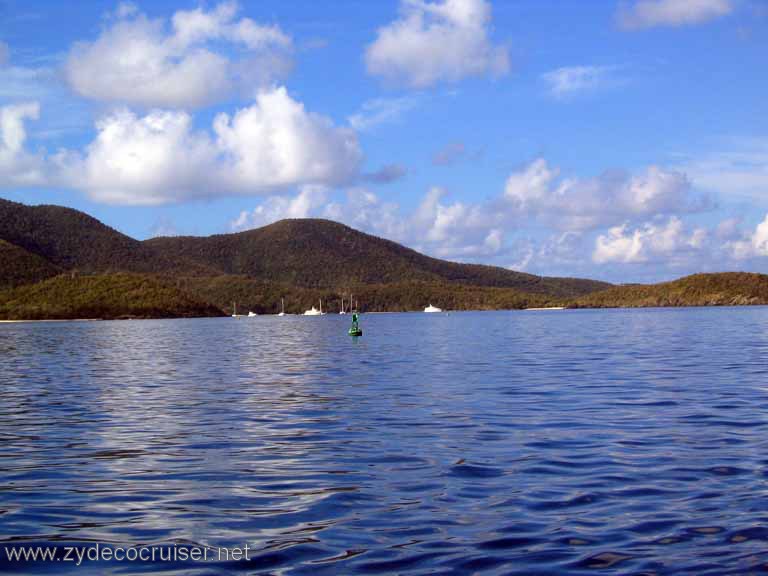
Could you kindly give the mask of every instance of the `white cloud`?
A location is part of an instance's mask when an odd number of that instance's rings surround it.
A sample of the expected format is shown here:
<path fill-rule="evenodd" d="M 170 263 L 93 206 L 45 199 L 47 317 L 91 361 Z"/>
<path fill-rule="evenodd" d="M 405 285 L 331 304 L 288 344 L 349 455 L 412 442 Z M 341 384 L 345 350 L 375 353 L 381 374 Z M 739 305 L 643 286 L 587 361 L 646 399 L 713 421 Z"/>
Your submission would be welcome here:
<path fill-rule="evenodd" d="M 493 225 L 498 222 L 498 216 L 487 211 L 483 205 L 457 202 L 446 204 L 441 201 L 448 194 L 443 188 L 433 187 L 428 192 L 410 219 L 409 228 L 415 236 L 414 240 L 417 246 L 436 255 L 446 257 L 462 257 L 496 253 L 501 247 L 503 236 L 502 229 Z"/>
<path fill-rule="evenodd" d="M 363 188 L 353 188 L 347 191 L 345 202 L 328 202 L 328 189 L 321 187 L 303 187 L 294 197 L 276 196 L 265 199 L 254 210 L 243 212 L 229 224 L 232 230 L 242 230 L 263 226 L 284 218 L 299 218 L 320 217 L 339 221 L 358 229 L 406 244 L 415 248 L 440 257 L 464 259 L 480 256 L 490 256 L 498 253 L 504 248 L 504 233 L 498 217 L 486 211 L 484 206 L 458 202 L 446 203 L 442 200 L 447 194 L 445 190 L 435 187 L 429 190 L 413 213 L 405 215 L 396 203 L 382 201 L 377 195 Z"/>
<path fill-rule="evenodd" d="M 505 47 L 495 46 L 489 40 L 491 13 L 490 4 L 484 0 L 401 0 L 401 14 L 399 19 L 379 29 L 376 40 L 366 49 L 365 58 L 368 73 L 394 84 L 417 88 L 425 88 L 441 82 L 455 82 L 470 76 L 491 75 L 503 75 L 509 71 L 508 51 Z"/>
<path fill-rule="evenodd" d="M 621 26 L 628 29 L 636 29 L 660 26 L 678 26 L 699 24 L 728 15 L 734 10 L 734 4 L 732 0 L 636 0 L 629 4 L 625 3 L 621 6 L 617 15 L 618 21 Z"/>
<path fill-rule="evenodd" d="M 187 11 L 178 11 L 172 16 L 170 30 L 164 20 L 151 20 L 128 5 L 121 5 L 115 17 L 95 41 L 76 44 L 71 50 L 65 65 L 66 78 L 74 90 L 83 96 L 96 100 L 148 106 L 193 108 L 203 106 L 230 96 L 236 90 L 249 97 L 262 87 L 283 75 L 290 67 L 291 40 L 277 26 L 261 26 L 247 18 L 236 19 L 237 7 L 235 3 L 226 2 L 209 11 L 199 8 Z M 242 54 L 242 58 L 231 60 L 221 45 L 226 45 Z"/>
<path fill-rule="evenodd" d="M 708 232 L 701 227 L 688 232 L 680 218 L 672 217 L 665 223 L 649 222 L 631 230 L 627 224 L 611 228 L 608 232 L 597 237 L 592 259 L 596 263 L 600 264 L 612 262 L 627 263 L 636 263 L 647 262 L 654 259 L 662 259 L 673 264 L 685 257 L 686 252 L 700 250 L 707 240 Z"/>
<path fill-rule="evenodd" d="M 753 232 L 745 234 L 741 234 L 739 238 L 726 243 L 726 248 L 735 260 L 744 260 L 759 257 L 768 256 L 768 214 L 765 219 L 757 225 Z M 734 226 L 729 226 L 728 232 L 735 237 L 739 233 L 733 230 Z"/>
<path fill-rule="evenodd" d="M 545 159 L 539 158 L 534 161 L 523 170 L 511 174 L 507 180 L 505 190 L 505 196 L 519 204 L 520 208 L 526 208 L 530 205 L 535 204 L 547 198 L 551 192 L 551 185 L 559 174 L 559 168 L 550 169 Z"/>
<path fill-rule="evenodd" d="M 120 110 L 100 120 L 96 127 L 98 133 L 94 141 L 86 148 L 84 156 L 75 155 L 64 160 L 66 178 L 73 187 L 84 190 L 96 201 L 114 204 L 155 205 L 217 192 L 217 152 L 213 143 L 206 133 L 194 133 L 190 114 L 179 111 L 155 111 L 141 118 L 129 110 Z"/>
<path fill-rule="evenodd" d="M 349 123 L 355 130 L 362 131 L 368 130 L 382 124 L 396 122 L 402 118 L 405 114 L 419 105 L 421 98 L 418 94 L 395 98 L 381 98 L 368 101 L 364 103 L 359 111 L 348 118 Z"/>
<path fill-rule="evenodd" d="M 71 187 L 86 190 L 96 201 L 119 204 L 152 205 L 227 194 L 259 194 L 285 188 L 310 184 L 327 185 L 341 184 L 356 177 L 362 155 L 355 135 L 351 130 L 334 126 L 330 119 L 306 111 L 302 104 L 292 99 L 282 87 L 259 93 L 253 106 L 240 110 L 232 116 L 220 113 L 214 121 L 212 133 L 194 130 L 191 115 L 182 111 L 154 111 L 142 117 L 126 110 L 111 113 L 97 124 L 98 135 L 82 154 L 72 153 L 58 161 L 64 166 L 65 180 Z"/>
<path fill-rule="evenodd" d="M 616 81 L 612 76 L 617 68 L 613 66 L 574 66 L 570 67 L 562 67 L 544 74 L 542 78 L 547 85 L 550 93 L 553 97 L 562 99 L 577 94 L 591 92 Z"/>
<path fill-rule="evenodd" d="M 1 41 L 0 42 L 0 67 L 5 66 L 9 61 L 10 56 L 10 52 L 7 44 Z"/>
<path fill-rule="evenodd" d="M 283 87 L 258 94 L 256 105 L 241 110 L 231 117 L 222 113 L 215 119 L 214 128 L 217 135 L 217 144 L 227 157 L 228 177 L 233 186 L 244 190 L 286 187 L 304 184 L 338 185 L 350 180 L 356 175 L 362 155 L 356 135 L 352 130 L 335 126 L 329 118 L 306 111 L 301 103 L 291 99 Z"/>
<path fill-rule="evenodd" d="M 635 219 L 657 215 L 698 211 L 707 207 L 706 199 L 692 197 L 690 193 L 690 183 L 683 173 L 651 165 L 638 175 L 629 175 L 622 171 L 609 171 L 598 177 L 585 179 L 571 178 L 560 179 L 560 169 L 551 167 L 541 158 L 534 161 L 522 170 L 511 174 L 507 181 L 504 196 L 518 213 L 540 218 L 544 223 L 563 230 L 577 231 L 593 229 L 630 219 Z"/>
<path fill-rule="evenodd" d="M 252 211 L 243 211 L 230 225 L 231 231 L 241 231 L 261 227 L 286 218 L 303 218 L 316 217 L 320 215 L 320 209 L 324 207 L 327 197 L 327 190 L 321 186 L 304 186 L 295 197 L 277 196 L 272 196 L 266 199 Z"/>
<path fill-rule="evenodd" d="M 509 249 L 511 259 L 508 267 L 515 270 L 523 270 L 536 274 L 582 276 L 588 276 L 594 274 L 594 269 L 587 270 L 587 261 L 592 246 L 588 245 L 588 235 L 577 232 L 562 232 L 539 238 L 517 238 Z"/>
<path fill-rule="evenodd" d="M 38 102 L 28 102 L 0 107 L 0 187 L 15 187 L 41 185 L 46 181 L 44 159 L 40 156 L 26 152 L 25 145 L 27 135 L 25 120 L 37 120 L 41 111 Z"/>

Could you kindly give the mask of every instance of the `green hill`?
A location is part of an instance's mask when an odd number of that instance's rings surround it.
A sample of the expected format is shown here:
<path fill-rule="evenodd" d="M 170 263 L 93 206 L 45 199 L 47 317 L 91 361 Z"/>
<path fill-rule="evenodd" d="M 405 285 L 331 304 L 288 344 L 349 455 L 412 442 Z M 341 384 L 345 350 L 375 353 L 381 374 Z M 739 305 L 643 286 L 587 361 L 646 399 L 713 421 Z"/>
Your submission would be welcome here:
<path fill-rule="evenodd" d="M 571 307 L 584 308 L 695 306 L 762 305 L 768 304 L 768 276 L 754 273 L 729 272 L 725 273 L 697 274 L 685 277 L 674 281 L 651 285 L 629 285 L 617 286 L 578 298 L 571 303 Z"/>
<path fill-rule="evenodd" d="M 76 270 L 87 273 L 100 273 L 116 271 L 126 271 L 150 273 L 182 272 L 190 274 L 215 272 L 192 262 L 173 260 L 148 248 L 141 243 L 103 224 L 91 216 L 73 209 L 51 205 L 31 206 L 0 199 L 0 238 L 46 260 L 60 269 L 67 270 Z M 0 284 L 7 284 L 5 277 L 18 273 L 11 270 L 1 270 L 0 275 Z"/>
<path fill-rule="evenodd" d="M 545 278 L 490 266 L 456 263 L 429 257 L 391 241 L 360 232 L 342 224 L 321 219 L 295 219 L 282 221 L 261 228 L 241 233 L 202 237 L 156 238 L 143 243 L 158 253 L 179 260 L 193 260 L 227 274 L 241 275 L 266 281 L 305 287 L 346 289 L 355 285 L 400 284 L 414 282 L 442 283 L 515 289 L 519 291 L 563 297 L 578 296 L 609 287 L 608 283 L 568 278 Z"/>
<path fill-rule="evenodd" d="M 572 307 L 633 307 L 768 304 L 768 276 L 744 273 L 698 274 L 663 284 L 614 286 L 593 280 L 541 277 L 491 266 L 456 263 L 429 257 L 403 246 L 327 220 L 310 219 L 285 220 L 248 232 L 201 237 L 156 238 L 141 243 L 76 210 L 55 206 L 29 206 L 0 199 L 0 318 L 160 317 L 221 315 L 233 311 L 233 301 L 243 310 L 274 314 L 285 297 L 287 313 L 300 313 L 322 298 L 328 311 L 338 311 L 341 295 L 353 292 L 365 311 L 421 310 L 429 302 L 446 309 L 508 309 L 568 304 Z"/>
<path fill-rule="evenodd" d="M 61 273 L 61 269 L 43 258 L 6 241 L 0 239 L 0 289 L 38 282 Z"/>
<path fill-rule="evenodd" d="M 223 312 L 217 308 L 193 297 L 178 288 L 171 282 L 148 276 L 121 273 L 112 275 L 84 276 L 65 274 L 41 282 L 0 291 L 0 319 L 8 320 L 21 319 L 29 320 L 44 319 L 96 319 L 202 317 L 222 316 Z"/>
<path fill-rule="evenodd" d="M 504 288 L 556 297 L 575 297 L 608 287 L 606 283 L 570 278 L 545 278 L 490 266 L 456 263 L 429 257 L 390 241 L 366 234 L 332 221 L 315 219 L 284 220 L 262 228 L 241 233 L 199 237 L 158 238 L 142 242 L 133 239 L 76 210 L 52 205 L 30 206 L 0 199 L 0 239 L 44 260 L 58 271 L 76 270 L 81 273 L 100 274 L 122 271 L 157 274 L 175 277 L 237 275 L 259 280 L 308 288 L 330 288 L 344 290 L 355 285 L 381 285 L 420 282 Z M 24 276 L 19 269 L 23 266 L 9 261 L 9 265 L 0 271 L 0 286 L 18 284 L 15 278 Z"/>

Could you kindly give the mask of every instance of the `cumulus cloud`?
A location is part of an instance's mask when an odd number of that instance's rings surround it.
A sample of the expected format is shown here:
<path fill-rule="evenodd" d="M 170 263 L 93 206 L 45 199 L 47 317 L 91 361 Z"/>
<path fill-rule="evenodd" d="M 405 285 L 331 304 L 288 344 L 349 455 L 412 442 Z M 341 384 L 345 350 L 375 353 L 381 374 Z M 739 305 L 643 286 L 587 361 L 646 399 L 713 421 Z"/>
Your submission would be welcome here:
<path fill-rule="evenodd" d="M 504 237 L 499 215 L 491 212 L 485 204 L 467 204 L 460 202 L 445 203 L 443 200 L 447 194 L 446 190 L 434 186 L 427 193 L 411 218 L 408 228 L 418 235 L 414 242 L 416 246 L 438 256 L 444 257 L 463 258 L 484 255 L 492 255 L 500 251 L 503 245 Z"/>
<path fill-rule="evenodd" d="M 734 8 L 733 0 L 636 0 L 630 3 L 624 3 L 619 9 L 617 16 L 619 24 L 626 29 L 636 29 L 663 26 L 678 26 L 699 24 L 725 16 L 731 13 Z"/>
<path fill-rule="evenodd" d="M 322 215 L 321 209 L 326 205 L 327 191 L 323 186 L 304 186 L 295 197 L 273 196 L 267 198 L 252 211 L 242 211 L 238 217 L 230 223 L 230 230 L 235 231 L 241 231 L 261 227 L 280 220 L 290 218 L 301 218 L 316 217 Z"/>
<path fill-rule="evenodd" d="M 306 111 L 302 104 L 290 98 L 283 87 L 260 93 L 254 106 L 240 110 L 231 118 L 225 114 L 218 115 L 214 123 L 218 146 L 226 155 L 231 168 L 229 179 L 238 187 L 246 189 L 284 187 L 308 183 L 332 185 L 342 184 L 355 176 L 362 156 L 356 135 L 352 130 L 335 126 L 329 118 Z"/>
<path fill-rule="evenodd" d="M 398 204 L 384 201 L 370 190 L 357 187 L 347 191 L 344 201 L 329 201 L 329 189 L 318 187 L 304 187 L 293 197 L 276 196 L 265 199 L 254 210 L 243 212 L 229 224 L 232 230 L 244 230 L 266 225 L 284 218 L 296 218 L 319 217 L 339 221 L 361 230 L 397 241 L 436 256 L 460 259 L 495 255 L 504 248 L 504 232 L 498 217 L 481 205 L 445 201 L 448 192 L 435 186 L 429 190 L 412 214 L 404 213 Z"/>
<path fill-rule="evenodd" d="M 663 258 L 668 262 L 684 258 L 687 252 L 700 250 L 708 239 L 708 231 L 703 228 L 697 228 L 689 232 L 678 217 L 670 217 L 666 223 L 649 222 L 631 230 L 628 225 L 613 227 L 605 234 L 598 235 L 592 257 L 594 262 L 599 264 L 611 262 L 628 263 L 648 262 L 649 260 Z"/>
<path fill-rule="evenodd" d="M 95 201 L 114 204 L 154 205 L 213 193 L 216 180 L 217 150 L 207 134 L 193 132 L 191 115 L 180 111 L 155 111 L 145 116 L 139 116 L 127 110 L 120 110 L 102 119 L 96 125 L 97 135 L 94 141 L 88 145 L 83 155 L 73 153 L 65 163 L 66 178 L 73 187 L 87 191 Z"/>
<path fill-rule="evenodd" d="M 561 99 L 578 94 L 591 92 L 615 82 L 613 75 L 617 68 L 613 66 L 572 66 L 559 68 L 542 75 L 542 79 L 546 84 L 551 95 L 556 98 Z"/>
<path fill-rule="evenodd" d="M 72 153 L 63 160 L 67 180 L 71 187 L 85 190 L 97 201 L 120 204 L 151 205 L 226 194 L 263 194 L 277 189 L 306 185 L 337 185 L 353 179 L 357 174 L 362 154 L 355 134 L 347 128 L 337 127 L 326 117 L 306 111 L 303 105 L 290 97 L 283 87 L 260 92 L 254 104 L 240 110 L 233 115 L 219 114 L 214 120 L 212 132 L 194 130 L 191 115 L 183 111 L 153 111 L 143 116 L 124 109 L 111 114 L 97 123 L 97 137 L 82 153 Z"/>
<path fill-rule="evenodd" d="M 559 168 L 549 166 L 546 160 L 539 158 L 520 171 L 511 174 L 507 180 L 504 195 L 517 212 L 540 218 L 546 223 L 562 230 L 576 231 L 593 229 L 629 219 L 635 219 L 657 215 L 699 211 L 708 207 L 706 198 L 692 197 L 690 183 L 683 173 L 651 165 L 641 174 L 630 175 L 623 171 L 609 171 L 597 177 L 584 179 L 574 178 L 560 178 Z"/>
<path fill-rule="evenodd" d="M 227 97 L 237 91 L 249 96 L 288 71 L 291 65 L 290 55 L 291 39 L 276 26 L 260 25 L 248 18 L 237 18 L 237 4 L 228 1 L 207 12 L 202 8 L 176 12 L 170 22 L 150 19 L 128 4 L 121 5 L 115 17 L 95 41 L 79 43 L 72 48 L 65 64 L 65 75 L 72 88 L 87 99 L 147 106 L 192 108 L 206 105 Z M 227 56 L 221 45 L 227 45 L 241 53 L 241 58 L 232 59 Z"/>
<path fill-rule="evenodd" d="M 491 5 L 484 0 L 401 0 L 401 11 L 400 18 L 378 30 L 377 39 L 366 49 L 365 60 L 369 74 L 380 77 L 389 83 L 416 88 L 425 88 L 441 82 L 455 82 L 467 77 L 491 74 L 496 76 L 506 74 L 509 69 L 509 57 L 506 47 L 493 45 L 489 39 L 491 16 Z"/>
<path fill-rule="evenodd" d="M 46 180 L 44 160 L 42 156 L 30 153 L 25 148 L 27 133 L 25 125 L 25 120 L 37 120 L 41 111 L 38 102 L 28 102 L 0 107 L 0 187 L 23 186 L 33 186 L 43 184 Z"/>
<path fill-rule="evenodd" d="M 758 224 L 754 230 L 747 233 L 739 233 L 737 226 L 738 222 L 727 221 L 721 224 L 721 226 L 727 226 L 727 230 L 724 235 L 737 237 L 729 241 L 725 245 L 731 256 L 737 260 L 746 260 L 751 258 L 768 256 L 768 214 L 765 219 Z"/>

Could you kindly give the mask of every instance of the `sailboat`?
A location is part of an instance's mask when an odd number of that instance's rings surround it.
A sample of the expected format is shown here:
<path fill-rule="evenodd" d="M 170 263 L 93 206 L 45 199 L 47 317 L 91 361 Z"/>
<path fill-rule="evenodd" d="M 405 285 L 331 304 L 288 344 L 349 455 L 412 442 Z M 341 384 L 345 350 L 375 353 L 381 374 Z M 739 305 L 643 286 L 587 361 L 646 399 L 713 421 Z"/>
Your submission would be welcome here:
<path fill-rule="evenodd" d="M 344 299 L 342 296 L 341 303 L 341 309 L 339 313 L 341 315 L 345 315 L 346 313 L 345 307 L 344 304 Z"/>
<path fill-rule="evenodd" d="M 281 298 L 281 312 L 277 315 L 280 316 L 285 316 L 284 305 L 284 298 Z"/>
<path fill-rule="evenodd" d="M 242 315 L 238 315 L 237 313 L 237 309 L 236 302 L 233 302 L 233 307 L 234 311 L 233 312 L 232 317 L 238 319 L 236 318 L 241 318 L 244 316 Z"/>
<path fill-rule="evenodd" d="M 322 311 L 322 301 L 320 298 L 320 308 L 318 311 L 314 306 L 309 310 L 305 311 L 304 314 L 306 316 L 320 316 L 325 314 Z"/>

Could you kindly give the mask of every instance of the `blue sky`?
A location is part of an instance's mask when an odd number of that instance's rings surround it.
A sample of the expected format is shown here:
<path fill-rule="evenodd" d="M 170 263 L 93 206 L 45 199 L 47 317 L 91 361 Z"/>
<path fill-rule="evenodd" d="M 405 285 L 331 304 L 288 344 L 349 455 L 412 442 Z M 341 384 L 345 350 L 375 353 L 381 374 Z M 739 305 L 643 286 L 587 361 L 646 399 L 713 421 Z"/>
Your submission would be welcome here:
<path fill-rule="evenodd" d="M 304 0 L 233 2 L 162 1 L 127 3 L 87 1 L 75 3 L 0 0 L 0 197 L 31 204 L 55 203 L 83 210 L 133 237 L 231 232 L 264 225 L 283 217 L 327 217 L 443 258 L 488 263 L 548 275 L 581 275 L 621 282 L 662 280 L 697 271 L 738 270 L 767 271 L 768 259 L 768 6 L 763 0 L 598 0 L 586 2 L 491 0 L 340 0 L 331 4 Z"/>

